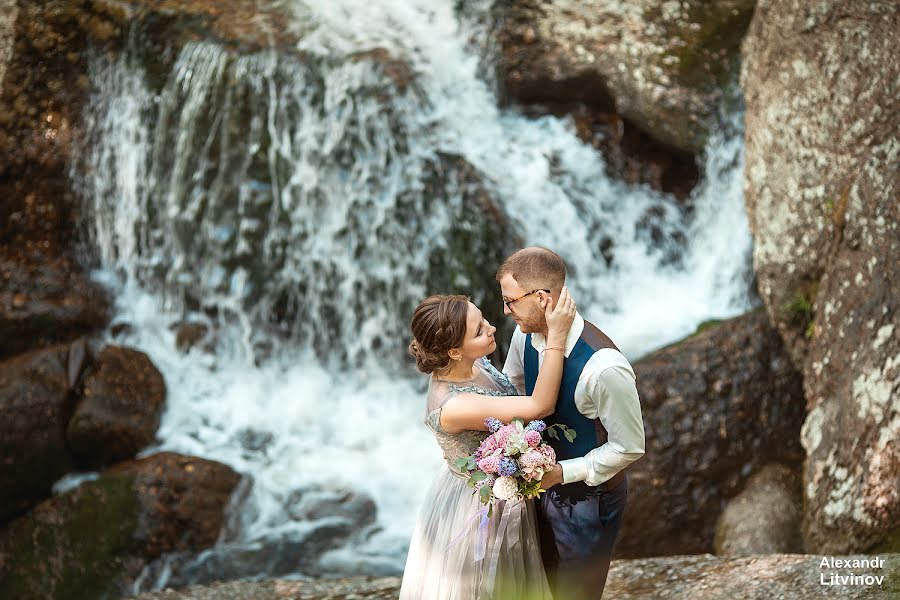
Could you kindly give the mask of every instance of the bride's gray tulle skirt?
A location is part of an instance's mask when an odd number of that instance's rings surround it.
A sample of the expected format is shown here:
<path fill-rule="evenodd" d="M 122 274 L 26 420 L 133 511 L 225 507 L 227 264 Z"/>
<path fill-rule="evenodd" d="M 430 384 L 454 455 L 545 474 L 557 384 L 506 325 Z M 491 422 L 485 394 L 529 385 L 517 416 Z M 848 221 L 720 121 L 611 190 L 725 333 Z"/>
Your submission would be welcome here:
<path fill-rule="evenodd" d="M 430 487 L 419 513 L 411 541 L 400 592 L 400 600 L 469 600 L 495 598 L 499 600 L 552 600 L 541 557 L 533 501 L 496 502 L 491 517 L 483 527 L 477 514 L 483 507 L 465 480 L 444 466 Z"/>

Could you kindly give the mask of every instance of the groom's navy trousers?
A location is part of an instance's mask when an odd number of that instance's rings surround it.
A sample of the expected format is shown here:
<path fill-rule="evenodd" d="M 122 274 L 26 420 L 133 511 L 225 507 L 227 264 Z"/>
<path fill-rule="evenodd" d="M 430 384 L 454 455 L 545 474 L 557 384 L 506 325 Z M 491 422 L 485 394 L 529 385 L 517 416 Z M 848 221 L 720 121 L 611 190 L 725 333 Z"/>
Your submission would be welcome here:
<path fill-rule="evenodd" d="M 557 600 L 598 600 L 603 592 L 615 542 L 622 522 L 627 496 L 628 478 L 624 470 L 598 486 L 590 486 L 583 481 L 556 485 L 541 496 L 537 511 L 543 561 Z M 548 424 L 562 424 L 576 434 L 575 440 L 549 439 L 559 461 L 582 456 L 607 442 L 608 433 L 599 419 L 590 419 L 580 412 L 575 402 L 575 391 L 581 374 L 592 355 L 603 347 L 617 349 L 610 339 L 592 324 L 585 322 L 583 333 L 565 359 L 559 394 L 554 413 L 545 418 Z M 526 336 L 523 362 L 526 394 L 532 394 L 536 383 L 539 367 L 538 355 L 531 343 L 531 333 Z"/>
<path fill-rule="evenodd" d="M 618 534 L 626 504 L 628 483 L 627 474 L 623 473 L 623 477 L 613 489 L 604 490 L 599 486 L 591 487 L 582 482 L 556 485 L 542 495 L 537 505 L 537 515 L 543 561 L 557 600 L 597 600 L 602 596 L 612 556 L 613 547 Z"/>

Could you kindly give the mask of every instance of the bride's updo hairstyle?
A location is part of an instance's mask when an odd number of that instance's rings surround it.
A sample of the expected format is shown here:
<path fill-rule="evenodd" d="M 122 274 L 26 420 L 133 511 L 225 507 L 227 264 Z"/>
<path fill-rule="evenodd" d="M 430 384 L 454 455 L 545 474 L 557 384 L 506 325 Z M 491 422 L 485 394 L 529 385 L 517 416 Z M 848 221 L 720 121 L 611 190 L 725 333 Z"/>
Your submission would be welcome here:
<path fill-rule="evenodd" d="M 466 335 L 466 323 L 469 307 L 469 297 L 462 295 L 434 295 L 424 299 L 415 310 L 410 327 L 414 337 L 409 346 L 409 353 L 415 358 L 418 371 L 428 374 L 436 371 L 439 375 L 449 371 L 451 360 L 448 351 L 461 345 Z"/>

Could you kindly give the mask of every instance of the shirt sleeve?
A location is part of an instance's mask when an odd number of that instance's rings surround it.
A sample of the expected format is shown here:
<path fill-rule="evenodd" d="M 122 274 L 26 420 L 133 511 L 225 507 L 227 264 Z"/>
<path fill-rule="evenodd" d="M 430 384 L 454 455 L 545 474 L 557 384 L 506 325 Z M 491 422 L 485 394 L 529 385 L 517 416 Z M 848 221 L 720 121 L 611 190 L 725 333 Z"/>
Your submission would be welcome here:
<path fill-rule="evenodd" d="M 645 453 L 645 437 L 639 399 L 634 375 L 631 369 L 622 365 L 613 365 L 591 375 L 587 382 L 586 393 L 601 422 L 608 433 L 608 442 L 581 457 L 560 461 L 563 471 L 563 483 L 582 481 L 593 486 L 607 481 L 628 465 L 639 459 Z"/>
<path fill-rule="evenodd" d="M 525 336 L 517 326 L 511 339 L 510 346 L 503 369 L 503 373 L 506 374 L 510 381 L 516 388 L 520 394 L 525 395 L 524 368 L 524 352 Z"/>

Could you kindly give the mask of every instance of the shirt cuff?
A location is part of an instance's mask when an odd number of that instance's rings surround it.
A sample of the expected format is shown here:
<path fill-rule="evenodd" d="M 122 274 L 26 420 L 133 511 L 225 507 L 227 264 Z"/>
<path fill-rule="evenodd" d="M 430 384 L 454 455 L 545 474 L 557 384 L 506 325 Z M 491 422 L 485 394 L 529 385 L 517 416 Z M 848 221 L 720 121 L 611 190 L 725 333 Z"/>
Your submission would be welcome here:
<path fill-rule="evenodd" d="M 586 480 L 588 473 L 588 467 L 586 458 L 581 457 L 565 460 L 559 462 L 563 472 L 563 484 Z"/>

